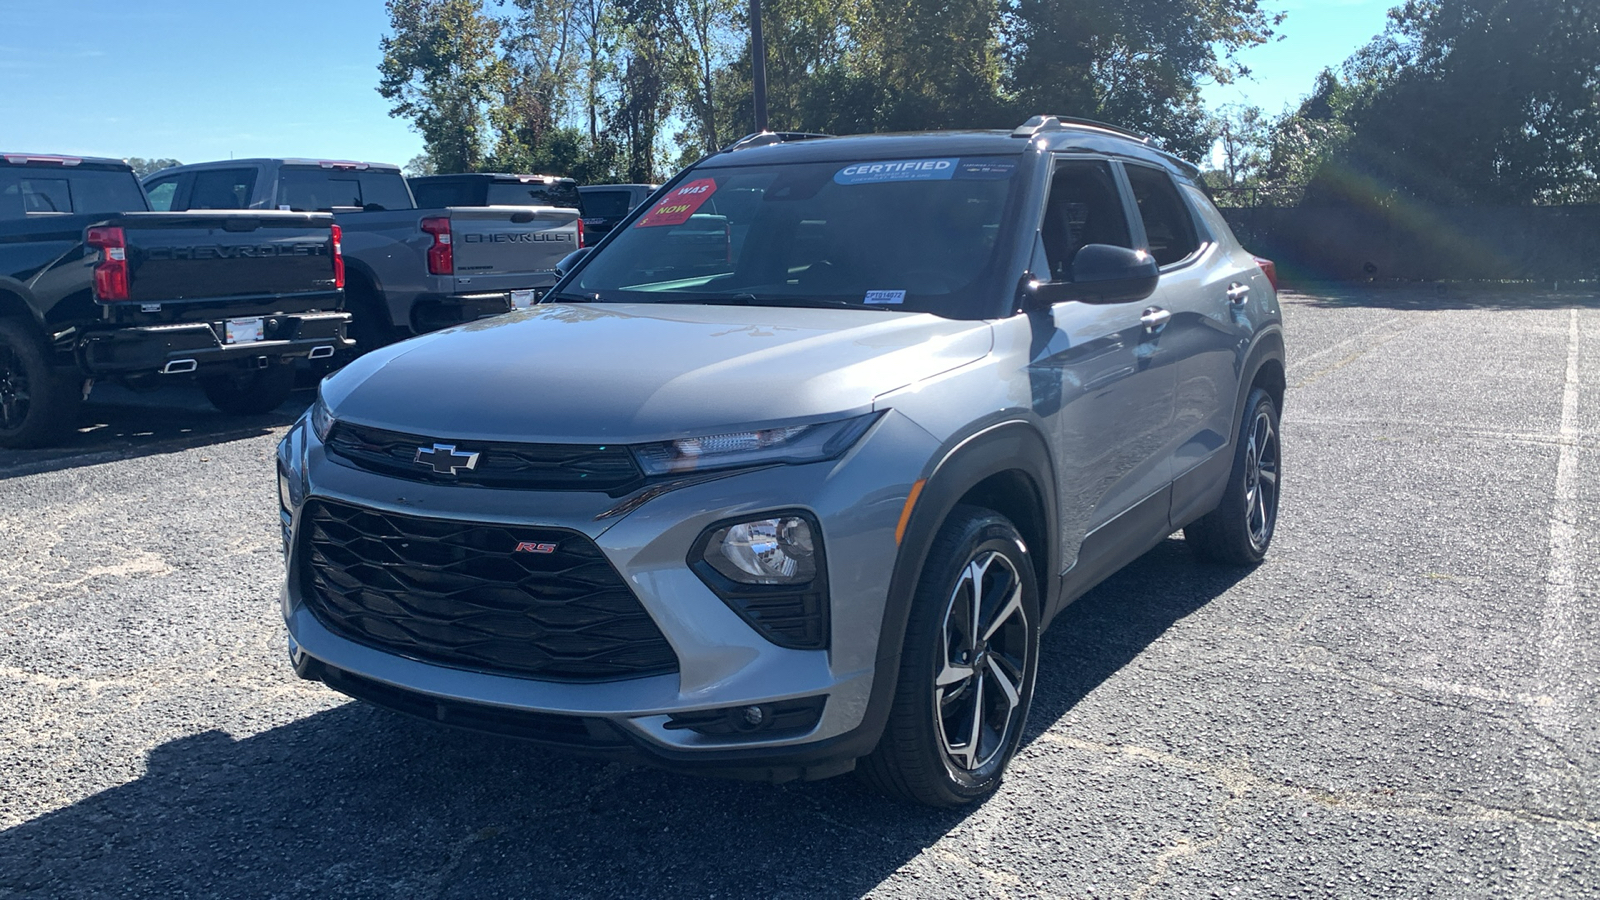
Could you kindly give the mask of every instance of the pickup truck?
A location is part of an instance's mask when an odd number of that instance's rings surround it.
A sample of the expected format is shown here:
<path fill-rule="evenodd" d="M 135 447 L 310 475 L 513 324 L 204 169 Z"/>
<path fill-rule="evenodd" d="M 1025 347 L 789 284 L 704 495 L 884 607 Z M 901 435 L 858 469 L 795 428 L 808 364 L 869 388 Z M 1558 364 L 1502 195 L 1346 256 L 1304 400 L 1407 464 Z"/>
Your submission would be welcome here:
<path fill-rule="evenodd" d="M 603 185 L 585 185 L 578 188 L 582 204 L 584 226 L 590 244 L 596 243 L 635 208 L 646 201 L 658 186 L 642 184 L 607 184 Z"/>
<path fill-rule="evenodd" d="M 535 205 L 418 207 L 399 167 L 384 163 L 304 159 L 245 159 L 177 166 L 151 174 L 143 183 L 154 207 L 161 210 L 238 209 L 328 212 L 342 228 L 348 275 L 346 295 L 358 351 L 364 352 L 397 339 L 525 307 L 556 280 L 555 264 L 581 244 L 578 210 Z"/>
<path fill-rule="evenodd" d="M 0 447 L 42 446 L 54 442 L 75 424 L 77 407 L 96 379 L 116 379 L 137 387 L 178 377 L 196 377 L 213 404 L 226 413 L 262 413 L 283 404 L 294 386 L 293 360 L 328 358 L 350 344 L 343 335 L 349 315 L 341 310 L 343 274 L 339 229 L 330 216 L 270 211 L 242 213 L 152 213 L 129 164 L 120 160 L 71 156 L 0 153 Z"/>

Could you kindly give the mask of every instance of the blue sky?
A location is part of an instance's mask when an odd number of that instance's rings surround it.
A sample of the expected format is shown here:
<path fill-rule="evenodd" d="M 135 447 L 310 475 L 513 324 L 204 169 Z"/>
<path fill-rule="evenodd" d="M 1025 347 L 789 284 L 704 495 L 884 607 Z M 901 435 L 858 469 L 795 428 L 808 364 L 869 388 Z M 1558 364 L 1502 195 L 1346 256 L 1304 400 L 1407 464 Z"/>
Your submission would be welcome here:
<path fill-rule="evenodd" d="M 269 4 L 190 0 L 0 0 L 0 149 L 125 157 L 172 157 L 188 163 L 246 155 L 348 158 L 404 163 L 421 151 L 421 140 L 403 122 L 389 118 L 387 102 L 376 93 L 378 41 L 388 25 L 382 0 L 277 0 Z M 1309 91 L 1318 70 L 1336 65 L 1383 28 L 1385 11 L 1395 0 L 1262 0 L 1267 7 L 1288 11 L 1281 41 L 1245 52 L 1240 59 L 1255 70 L 1254 81 L 1206 89 L 1209 103 L 1250 102 L 1275 113 Z"/>

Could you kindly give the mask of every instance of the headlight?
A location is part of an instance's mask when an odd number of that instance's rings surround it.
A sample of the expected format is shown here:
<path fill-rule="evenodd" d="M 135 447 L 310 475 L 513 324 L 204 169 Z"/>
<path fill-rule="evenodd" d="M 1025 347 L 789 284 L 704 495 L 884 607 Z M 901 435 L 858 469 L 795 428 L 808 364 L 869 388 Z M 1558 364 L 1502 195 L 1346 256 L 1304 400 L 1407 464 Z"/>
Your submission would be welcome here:
<path fill-rule="evenodd" d="M 335 422 L 331 413 L 322 399 L 319 392 L 317 400 L 312 407 L 309 416 L 311 429 L 321 443 L 326 441 Z"/>
<path fill-rule="evenodd" d="M 827 573 L 822 535 L 817 520 L 805 510 L 780 510 L 713 524 L 694 543 L 687 558 L 691 569 L 715 594 L 762 636 L 781 647 L 806 650 L 826 649 L 830 639 Z"/>
<path fill-rule="evenodd" d="M 836 458 L 853 445 L 877 418 L 878 412 L 826 423 L 734 432 L 641 445 L 634 448 L 637 459 L 647 475 L 657 475 L 773 463 L 804 463 Z"/>

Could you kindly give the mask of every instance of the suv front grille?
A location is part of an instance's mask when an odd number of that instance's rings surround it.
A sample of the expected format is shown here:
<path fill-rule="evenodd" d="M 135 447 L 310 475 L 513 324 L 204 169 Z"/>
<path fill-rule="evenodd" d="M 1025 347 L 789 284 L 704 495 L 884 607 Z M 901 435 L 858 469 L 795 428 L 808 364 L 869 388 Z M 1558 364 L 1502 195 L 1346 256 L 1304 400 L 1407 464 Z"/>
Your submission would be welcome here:
<path fill-rule="evenodd" d="M 619 445 L 551 444 L 457 441 L 460 452 L 476 452 L 480 456 L 475 468 L 452 475 L 437 473 L 431 466 L 416 462 L 418 449 L 431 448 L 437 439 L 337 421 L 324 445 L 329 453 L 360 468 L 408 480 L 442 484 L 478 485 L 487 487 L 534 490 L 597 491 L 619 496 L 643 482 L 643 475 L 627 446 Z"/>
<path fill-rule="evenodd" d="M 463 668 L 551 680 L 582 681 L 615 680 L 677 671 L 677 657 L 653 620 L 596 545 L 583 535 L 562 529 L 463 522 L 390 513 L 326 500 L 311 500 L 303 511 L 305 603 L 324 626 L 349 639 L 408 657 Z"/>

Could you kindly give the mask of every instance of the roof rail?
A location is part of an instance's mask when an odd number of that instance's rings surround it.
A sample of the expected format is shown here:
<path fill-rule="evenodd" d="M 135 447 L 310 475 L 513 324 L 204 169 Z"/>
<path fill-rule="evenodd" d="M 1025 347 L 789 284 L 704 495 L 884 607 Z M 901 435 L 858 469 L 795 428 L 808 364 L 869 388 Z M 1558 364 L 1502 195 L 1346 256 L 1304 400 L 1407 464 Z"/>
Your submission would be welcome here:
<path fill-rule="evenodd" d="M 803 132 L 777 132 L 765 131 L 750 134 L 723 148 L 718 152 L 725 153 L 755 147 L 790 142 L 833 137 L 827 134 Z"/>
<path fill-rule="evenodd" d="M 1091 128 L 1109 132 L 1147 144 L 1153 144 L 1153 138 L 1149 135 L 1137 132 L 1118 126 L 1090 119 L 1066 116 L 1042 115 L 1035 115 L 1013 131 L 1011 137 L 1030 138 L 1039 133 L 1062 131 L 1071 126 Z"/>

